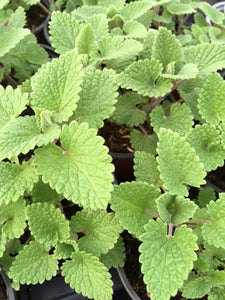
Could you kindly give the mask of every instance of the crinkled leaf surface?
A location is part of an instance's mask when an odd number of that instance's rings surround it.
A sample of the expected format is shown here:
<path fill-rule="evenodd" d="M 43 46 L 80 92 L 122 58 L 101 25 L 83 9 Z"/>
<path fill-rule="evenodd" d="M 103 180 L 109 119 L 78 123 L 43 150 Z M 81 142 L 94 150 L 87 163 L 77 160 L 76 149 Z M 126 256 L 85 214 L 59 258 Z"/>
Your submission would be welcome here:
<path fill-rule="evenodd" d="M 118 9 L 121 9 L 124 5 L 125 4 L 125 0 L 99 0 L 98 3 L 98 5 L 105 7 L 110 8 L 112 5 Z"/>
<path fill-rule="evenodd" d="M 84 121 L 88 123 L 90 127 L 95 128 L 99 128 L 103 126 L 103 120 L 110 116 L 114 109 L 114 104 L 116 103 L 117 91 L 117 86 L 114 79 L 114 72 L 111 70 L 105 68 L 103 71 L 90 69 L 85 72 L 83 82 L 81 86 L 81 91 L 79 95 L 80 97 L 76 111 L 76 115 L 79 119 L 80 123 Z"/>
<path fill-rule="evenodd" d="M 204 177 L 207 175 L 204 171 L 204 166 L 201 162 L 194 149 L 186 142 L 184 138 L 177 133 L 169 129 L 162 128 L 159 132 L 159 141 L 157 151 L 159 155 L 157 158 L 158 166 L 159 164 L 160 177 L 163 183 L 164 188 L 168 190 L 172 194 L 177 194 L 183 196 L 188 196 L 188 192 L 187 185 L 195 186 L 200 188 L 200 185 L 205 183 Z"/>
<path fill-rule="evenodd" d="M 170 14 L 175 15 L 191 14 L 196 12 L 196 11 L 193 7 L 192 3 L 181 3 L 178 1 L 169 1 L 172 3 L 168 3 L 168 5 L 166 7 Z"/>
<path fill-rule="evenodd" d="M 80 86 L 82 81 L 83 73 L 81 70 L 82 65 L 81 64 L 80 59 L 75 49 L 61 55 L 58 59 L 54 59 L 49 63 L 42 66 L 36 74 L 32 78 L 31 82 L 33 91 L 31 95 L 32 98 L 31 103 L 32 107 L 43 110 L 49 111 L 52 113 L 54 121 L 60 123 L 68 120 L 77 106 L 76 104 L 79 99 L 78 95 L 81 89 Z"/>
<path fill-rule="evenodd" d="M 189 280 L 185 284 L 182 292 L 182 296 L 185 297 L 193 299 L 197 299 L 201 298 L 210 292 L 212 285 L 210 278 L 207 276 L 203 276 L 205 277 L 200 277 Z"/>
<path fill-rule="evenodd" d="M 195 78 L 199 71 L 196 65 L 190 63 L 185 65 L 179 70 L 179 72 L 175 74 L 169 73 L 166 69 L 166 73 L 161 74 L 160 76 L 164 78 L 166 78 L 174 80 L 185 80 L 193 78 Z"/>
<path fill-rule="evenodd" d="M 69 126 L 64 125 L 61 133 L 60 138 L 63 149 L 51 144 L 35 151 L 36 155 L 35 162 L 37 165 L 37 171 L 42 177 L 43 182 L 48 184 L 60 194 L 62 194 L 68 199 L 87 208 L 95 209 L 99 208 L 104 209 L 110 199 L 110 193 L 113 187 L 112 184 L 113 178 L 111 173 L 114 165 L 110 164 L 111 158 L 108 154 L 108 149 L 103 144 L 103 140 L 100 136 L 96 136 L 96 131 L 93 129 L 89 129 L 86 123 L 81 123 L 79 126 L 77 122 L 73 121 Z M 48 160 L 50 156 L 52 160 Z"/>
<path fill-rule="evenodd" d="M 118 238 L 120 233 L 122 232 L 122 228 L 117 218 L 114 217 L 114 214 L 103 211 L 89 212 L 84 211 L 80 212 L 77 212 L 76 215 L 71 218 L 70 225 L 73 232 L 77 233 L 81 232 L 86 235 L 82 237 L 78 240 L 78 245 L 80 250 L 87 252 L 99 257 L 103 253 L 107 253 L 111 249 L 112 249 Z"/>
<path fill-rule="evenodd" d="M 86 54 L 90 56 L 93 52 L 97 52 L 97 48 L 98 48 L 97 44 L 95 40 L 95 35 L 92 26 L 89 24 L 88 24 L 82 28 L 77 38 L 76 39 L 76 47 L 78 51 L 79 54 Z"/>
<path fill-rule="evenodd" d="M 42 283 L 46 280 L 50 280 L 54 276 L 56 275 L 58 267 L 58 261 L 53 255 L 49 255 L 46 247 L 42 245 L 36 241 L 31 241 L 28 245 L 24 246 L 23 250 L 20 251 L 13 263 L 10 269 L 9 276 L 11 278 L 16 282 L 23 284 L 33 284 Z"/>
<path fill-rule="evenodd" d="M 189 132 L 186 137 L 186 141 L 194 148 L 199 157 L 201 162 L 203 163 L 205 167 L 204 169 L 207 171 L 215 170 L 218 166 L 223 166 L 225 157 L 224 148 L 221 142 L 220 132 L 213 127 L 207 124 L 198 125 Z"/>
<path fill-rule="evenodd" d="M 71 16 L 75 18 L 76 20 L 80 22 L 84 22 L 96 15 L 101 14 L 102 14 L 106 15 L 107 11 L 107 9 L 108 8 L 99 6 L 93 5 L 84 5 L 74 10 L 71 14 Z"/>
<path fill-rule="evenodd" d="M 124 32 L 125 30 L 126 35 L 132 38 L 144 39 L 147 35 L 147 31 L 145 27 L 145 26 L 140 23 L 136 21 L 129 21 L 125 22 L 125 23 L 123 27 Z"/>
<path fill-rule="evenodd" d="M 120 11 L 120 13 L 121 17 L 125 20 L 132 20 L 136 19 L 141 16 L 150 9 L 153 5 L 151 2 L 152 1 L 134 1 L 136 2 L 131 2 L 126 4 Z"/>
<path fill-rule="evenodd" d="M 34 186 L 32 190 L 32 195 L 31 193 L 32 198 L 32 202 L 42 202 L 40 203 L 46 202 L 50 203 L 55 204 L 63 199 L 63 195 L 60 195 L 54 190 L 48 185 L 50 184 L 44 184 L 40 179 Z"/>
<path fill-rule="evenodd" d="M 34 203 L 27 207 L 26 213 L 28 218 L 29 228 L 33 237 L 39 242 L 47 246 L 55 246 L 58 241 L 62 242 L 66 241 L 69 236 L 69 223 L 61 212 L 59 208 L 55 208 L 55 206 L 51 204 L 47 203 Z"/>
<path fill-rule="evenodd" d="M 66 242 L 62 243 L 57 243 L 56 247 L 55 245 L 54 256 L 58 259 L 64 259 L 64 260 L 71 257 L 71 256 L 74 251 L 74 247 L 71 243 L 67 243 Z M 76 243 L 75 240 L 74 243 Z"/>
<path fill-rule="evenodd" d="M 225 84 L 223 79 L 220 75 L 216 73 L 213 73 L 209 75 L 201 89 L 198 100 L 198 108 L 201 115 L 207 122 L 208 123 L 212 125 L 218 125 L 219 121 L 225 122 L 225 106 L 224 102 L 225 90 Z"/>
<path fill-rule="evenodd" d="M 120 236 L 118 240 L 112 249 L 107 252 L 106 254 L 102 254 L 100 257 L 100 261 L 109 269 L 113 267 L 113 268 L 122 267 L 124 266 L 125 256 L 125 249 L 122 237 Z"/>
<path fill-rule="evenodd" d="M 107 37 L 108 35 L 108 21 L 106 16 L 102 14 L 97 14 L 99 15 L 94 15 L 93 17 L 88 19 L 87 22 L 89 24 L 92 26 L 95 36 L 96 40 L 97 41 L 101 40 L 103 37 Z"/>
<path fill-rule="evenodd" d="M 19 198 L 19 197 L 23 195 L 25 191 L 31 191 L 34 183 L 38 181 L 38 177 L 36 173 L 33 165 L 29 162 L 25 162 L 21 165 L 12 164 L 10 163 L 1 161 L 0 164 L 0 204 L 7 204 L 11 201 L 16 202 Z"/>
<path fill-rule="evenodd" d="M 114 186 L 112 194 L 111 206 L 117 217 L 124 228 L 130 233 L 138 237 L 144 232 L 144 225 L 153 217 L 147 212 L 150 211 L 157 214 L 156 202 L 154 201 L 160 196 L 160 189 L 152 185 L 148 185 L 147 183 L 139 182 L 126 182 L 128 183 L 123 183 L 118 186 Z"/>
<path fill-rule="evenodd" d="M 62 274 L 65 278 L 65 282 L 69 284 L 77 293 L 82 293 L 83 296 L 86 296 L 91 299 L 107 300 L 111 300 L 113 291 L 112 288 L 113 283 L 109 272 L 107 268 L 100 262 L 98 258 L 88 253 L 81 251 L 73 254 L 70 260 L 63 263 L 62 268 Z"/>
<path fill-rule="evenodd" d="M 155 221 L 151 220 L 145 227 L 146 232 L 142 234 L 140 238 L 143 243 L 142 243 L 138 250 L 141 252 L 140 259 L 142 266 L 142 272 L 144 275 L 144 281 L 147 286 L 147 290 L 151 295 L 151 300 L 169 300 L 171 296 L 175 296 L 178 289 L 182 286 L 183 282 L 187 277 L 193 266 L 193 261 L 197 260 L 195 252 L 198 248 L 195 242 L 197 238 L 192 232 L 191 229 L 186 228 L 184 225 L 176 229 L 173 238 L 167 236 L 167 226 L 160 220 Z"/>
<path fill-rule="evenodd" d="M 155 155 L 156 153 L 156 147 L 158 140 L 158 138 L 156 134 L 154 133 L 149 135 L 143 134 L 138 130 L 137 129 L 133 129 L 130 134 L 130 140 L 132 147 L 135 151 L 145 151 L 146 153 L 150 153 L 151 155 Z"/>

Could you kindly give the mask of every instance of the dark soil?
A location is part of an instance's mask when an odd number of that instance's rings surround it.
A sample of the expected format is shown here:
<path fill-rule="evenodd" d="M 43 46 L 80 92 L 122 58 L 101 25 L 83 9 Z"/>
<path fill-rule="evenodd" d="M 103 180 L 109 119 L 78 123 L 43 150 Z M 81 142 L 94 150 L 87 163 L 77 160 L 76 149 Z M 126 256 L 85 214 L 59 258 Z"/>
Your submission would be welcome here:
<path fill-rule="evenodd" d="M 30 29 L 32 31 L 43 22 L 44 22 L 47 17 L 48 16 L 46 12 L 44 12 L 42 8 L 38 5 L 32 5 L 26 13 L 26 18 L 27 22 L 26 27 Z"/>
<path fill-rule="evenodd" d="M 7 300 L 8 298 L 6 287 L 6 286 L 1 275 L 0 276 L 0 300 Z"/>

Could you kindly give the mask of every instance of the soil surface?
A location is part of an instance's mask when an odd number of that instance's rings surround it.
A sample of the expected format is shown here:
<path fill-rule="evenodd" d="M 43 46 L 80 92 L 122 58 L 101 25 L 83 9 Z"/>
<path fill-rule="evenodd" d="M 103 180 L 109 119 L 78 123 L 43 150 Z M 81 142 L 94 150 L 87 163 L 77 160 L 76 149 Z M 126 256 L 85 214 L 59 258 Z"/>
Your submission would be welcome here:
<path fill-rule="evenodd" d="M 5 283 L 4 282 L 2 277 L 1 276 L 0 274 L 0 300 L 7 300 L 8 298 L 6 287 Z"/>

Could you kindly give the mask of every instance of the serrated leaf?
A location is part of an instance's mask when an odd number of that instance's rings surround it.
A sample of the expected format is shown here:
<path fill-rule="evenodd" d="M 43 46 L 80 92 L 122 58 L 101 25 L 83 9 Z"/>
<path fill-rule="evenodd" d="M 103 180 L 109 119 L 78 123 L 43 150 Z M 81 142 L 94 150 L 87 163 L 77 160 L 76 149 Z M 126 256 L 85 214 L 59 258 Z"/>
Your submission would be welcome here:
<path fill-rule="evenodd" d="M 214 189 L 209 186 L 207 186 L 203 188 L 200 188 L 199 194 L 197 200 L 195 201 L 198 205 L 201 208 L 206 207 L 207 203 L 208 205 L 211 200 L 216 200 L 216 195 Z"/>
<path fill-rule="evenodd" d="M 132 147 L 135 151 L 144 151 L 147 153 L 149 153 L 154 156 L 156 153 L 156 148 L 158 140 L 158 138 L 156 134 L 155 133 L 148 135 L 142 134 L 139 130 L 135 129 L 134 128 L 131 132 L 130 136 L 130 140 Z"/>
<path fill-rule="evenodd" d="M 89 129 L 86 123 L 81 123 L 79 126 L 77 122 L 73 121 L 69 126 L 64 125 L 60 136 L 61 144 L 63 149 L 51 144 L 35 151 L 36 156 L 35 161 L 37 165 L 37 171 L 42 177 L 43 182 L 48 184 L 60 194 L 62 194 L 68 199 L 86 208 L 96 209 L 98 208 L 105 209 L 110 198 L 110 193 L 113 187 L 112 184 L 113 178 L 111 172 L 113 171 L 113 167 L 110 163 L 112 158 L 108 155 L 108 149 L 103 144 L 104 140 L 100 136 L 96 136 L 96 131 L 93 129 Z M 48 160 L 50 156 L 52 160 Z"/>
<path fill-rule="evenodd" d="M 101 40 L 103 37 L 107 37 L 108 33 L 108 21 L 106 16 L 102 14 L 97 14 L 99 15 L 94 15 L 93 17 L 88 19 L 87 22 L 89 24 L 92 26 L 95 36 L 96 40 L 97 41 Z"/>
<path fill-rule="evenodd" d="M 191 218 L 192 218 L 197 208 L 197 207 L 190 199 L 177 195 L 172 195 L 168 193 L 164 193 L 156 200 L 158 211 L 162 220 L 168 224 L 170 223 L 177 224 L 177 225 L 186 222 Z"/>
<path fill-rule="evenodd" d="M 38 177 L 36 173 L 33 165 L 29 162 L 25 162 L 21 165 L 12 164 L 10 163 L 1 161 L 0 164 L 0 201 L 1 205 L 3 204 L 7 204 L 11 201 L 13 202 L 18 201 L 19 197 L 23 195 L 26 190 L 31 191 L 34 183 L 38 181 Z"/>
<path fill-rule="evenodd" d="M 58 242 L 62 242 L 66 241 L 69 236 L 69 221 L 66 220 L 64 216 L 61 212 L 59 208 L 55 208 L 55 206 L 51 204 L 47 203 L 33 203 L 27 207 L 26 211 L 28 219 L 29 227 L 32 235 L 36 240 L 42 244 L 46 245 L 47 247 L 51 246 L 55 246 Z"/>
<path fill-rule="evenodd" d="M 74 18 L 78 21 L 81 22 L 87 21 L 88 19 L 93 17 L 94 16 L 99 14 L 103 14 L 106 15 L 107 13 L 107 9 L 108 8 L 99 6 L 91 5 L 83 5 L 72 12 L 71 15 Z"/>
<path fill-rule="evenodd" d="M 159 187 L 161 183 L 159 176 L 158 165 L 156 159 L 149 153 L 147 153 L 143 151 L 135 151 L 134 156 L 134 164 L 135 162 L 134 169 L 134 173 L 137 182 L 146 182 L 153 185 L 157 187 L 158 186 Z"/>
<path fill-rule="evenodd" d="M 4 233 L 0 232 L 0 257 L 2 261 L 2 255 L 3 257 L 6 247 L 6 245 L 7 239 Z"/>
<path fill-rule="evenodd" d="M 183 282 L 187 277 L 193 266 L 193 262 L 196 258 L 195 250 L 199 249 L 196 243 L 196 236 L 192 234 L 192 231 L 183 225 L 175 230 L 173 238 L 167 236 L 167 226 L 159 220 L 155 221 L 151 220 L 145 227 L 146 232 L 141 235 L 140 239 L 143 242 L 139 248 L 141 254 L 139 259 L 142 265 L 142 272 L 144 275 L 144 281 L 147 286 L 147 290 L 151 295 L 151 300 L 169 300 L 171 296 L 175 296 L 178 289 L 182 286 Z"/>
<path fill-rule="evenodd" d="M 178 1 L 174 1 L 170 3 L 168 3 L 168 5 L 166 7 L 170 14 L 174 15 L 178 15 L 191 14 L 196 12 L 197 11 L 193 8 L 192 3 L 179 3 Z"/>
<path fill-rule="evenodd" d="M 49 185 L 48 184 L 44 184 L 40 179 L 34 186 L 32 190 L 32 202 L 37 203 L 35 202 L 40 202 L 42 203 L 46 202 L 50 203 L 55 204 L 63 199 L 63 196 L 58 194 L 55 190 L 51 189 Z"/>
<path fill-rule="evenodd" d="M 174 103 L 169 107 L 163 108 L 162 106 L 158 106 L 154 109 L 152 111 L 150 115 L 151 121 L 151 126 L 153 126 L 155 132 L 159 132 L 160 128 L 167 128 L 179 133 L 182 137 L 183 136 L 188 132 L 190 131 L 193 125 L 193 116 L 188 106 L 184 103 L 182 104 L 178 103 Z"/>
<path fill-rule="evenodd" d="M 89 24 L 88 24 L 82 28 L 79 34 L 76 39 L 76 47 L 78 51 L 79 54 L 86 54 L 90 56 L 93 52 L 97 52 L 98 47 L 96 42 L 95 39 L 95 35 L 92 26 Z"/>
<path fill-rule="evenodd" d="M 192 280 L 187 281 L 187 283 L 185 283 L 184 288 L 182 292 L 182 296 L 185 297 L 192 299 L 201 298 L 210 292 L 212 285 L 208 276 L 203 276 L 205 277 L 199 277 Z"/>
<path fill-rule="evenodd" d="M 81 70 L 82 65 L 81 64 L 80 59 L 76 51 L 77 50 L 71 50 L 60 56 L 59 59 L 55 59 L 48 63 L 42 66 L 36 74 L 32 78 L 31 82 L 33 91 L 31 95 L 32 99 L 30 104 L 35 108 L 52 112 L 53 116 L 53 120 L 60 123 L 68 120 L 77 106 L 76 104 L 79 99 L 78 95 L 81 89 L 80 87 L 82 80 L 83 74 Z"/>
<path fill-rule="evenodd" d="M 6 26 L 8 28 L 23 28 L 25 26 L 26 22 L 26 17 L 25 12 L 23 7 L 19 6 L 20 7 L 17 7 L 15 11 L 11 14 Z M 6 12 L 3 13 L 7 14 Z"/>
<path fill-rule="evenodd" d="M 184 47 L 184 61 L 187 63 L 192 63 L 196 64 L 199 70 L 199 71 L 198 75 L 202 75 L 214 72 L 223 68 L 225 68 L 225 46 L 216 44 L 209 44 L 203 43 L 205 44 L 201 44 L 194 46 L 190 46 Z"/>
<path fill-rule="evenodd" d="M 208 123 L 212 125 L 218 125 L 219 121 L 225 122 L 225 105 L 223 99 L 224 101 L 225 89 L 225 84 L 223 79 L 219 74 L 215 73 L 209 75 L 201 89 L 198 100 L 198 106 L 199 112 L 201 115 L 207 122 Z"/>
<path fill-rule="evenodd" d="M 24 54 L 26 58 L 26 60 L 32 64 L 42 65 L 43 64 L 49 61 L 48 53 L 42 47 L 35 43 L 29 42 L 25 44 L 26 45 Z"/>
<path fill-rule="evenodd" d="M 72 254 L 74 251 L 74 246 L 71 244 L 64 242 L 66 243 L 57 243 L 55 247 L 54 254 L 54 256 L 58 259 L 65 259 L 63 260 L 70 258 Z"/>
<path fill-rule="evenodd" d="M 23 233 L 26 226 L 25 204 L 25 200 L 21 198 L 15 202 L 1 205 L 0 218 L 0 224 L 4 224 L 3 225 L 2 231 L 5 236 L 11 239 L 15 238 L 19 238 Z"/>
<path fill-rule="evenodd" d="M 128 21 L 124 23 L 123 30 L 125 31 L 126 35 L 132 38 L 144 39 L 147 35 L 147 31 L 145 27 L 145 26 L 140 23 L 136 21 Z"/>
<path fill-rule="evenodd" d="M 86 71 L 84 75 L 83 82 L 81 86 L 81 91 L 79 95 L 80 97 L 76 111 L 76 116 L 79 120 L 80 123 L 84 121 L 88 123 L 90 127 L 95 128 L 101 128 L 103 125 L 103 120 L 109 117 L 112 113 L 114 109 L 114 104 L 116 103 L 117 91 L 117 86 L 114 80 L 114 72 L 105 68 L 103 71 L 91 69 Z"/>
<path fill-rule="evenodd" d="M 108 269 L 113 268 L 122 267 L 124 266 L 125 256 L 125 249 L 122 237 L 120 236 L 118 240 L 114 246 L 113 249 L 109 250 L 106 254 L 102 254 L 100 257 L 100 260 Z"/>
<path fill-rule="evenodd" d="M 101 254 L 105 254 L 111 249 L 112 249 L 118 238 L 120 233 L 122 232 L 122 228 L 118 221 L 113 214 L 104 211 L 92 212 L 87 212 L 83 211 L 81 212 L 77 212 L 76 215 L 71 217 L 70 224 L 71 228 L 73 232 L 77 233 L 82 232 L 85 236 L 81 237 L 78 241 L 79 250 L 87 252 L 99 257 Z"/>
<path fill-rule="evenodd" d="M 69 50 L 74 49 L 76 44 L 75 40 L 78 35 L 80 30 L 80 26 L 76 19 L 69 14 L 65 12 L 54 11 L 51 16 L 51 21 L 50 19 L 49 25 L 50 31 L 49 29 L 50 38 L 52 45 L 55 49 L 56 53 L 62 54 Z"/>
<path fill-rule="evenodd" d="M 134 126 L 138 126 L 140 124 L 144 123 L 144 122 L 146 118 L 146 113 L 142 110 L 138 109 L 137 105 L 143 103 L 147 102 L 147 98 L 132 92 L 128 92 L 124 94 L 119 96 L 118 99 L 117 103 L 115 105 L 115 110 L 112 116 L 111 116 L 113 120 L 115 123 L 120 125 L 125 124 L 130 127 Z"/>
<path fill-rule="evenodd" d="M 105 266 L 100 262 L 98 258 L 88 253 L 82 251 L 73 254 L 70 261 L 64 262 L 62 266 L 62 275 L 65 276 L 65 282 L 69 284 L 71 288 L 75 290 L 78 293 L 82 293 L 82 295 L 91 298 L 102 300 L 111 300 L 113 291 L 112 288 L 113 283 L 112 283 L 110 274 Z"/>
<path fill-rule="evenodd" d="M 196 65 L 194 64 L 189 63 L 189 64 L 184 65 L 179 71 L 178 73 L 174 74 L 167 73 L 167 72 L 160 75 L 161 77 L 170 79 L 175 80 L 185 80 L 193 78 L 195 78 L 199 71 Z"/>
<path fill-rule="evenodd" d="M 25 116 L 23 117 L 19 117 L 16 119 L 11 120 L 8 124 L 4 126 L 0 132 L 0 138 L 1 142 L 0 147 L 0 159 L 9 158 L 19 155 L 20 153 L 27 154 L 30 150 L 34 149 L 36 145 L 39 146 L 47 144 L 55 139 L 59 137 L 60 130 L 59 126 L 55 124 L 48 129 L 45 133 L 41 133 L 36 120 L 34 116 Z"/>
<path fill-rule="evenodd" d="M 208 300 L 224 300 L 225 296 L 225 291 L 219 288 L 217 289 L 212 289 L 212 291 L 210 292 L 208 296 Z"/>
<path fill-rule="evenodd" d="M 204 2 L 203 3 L 199 2 L 200 3 L 196 3 L 196 6 L 203 11 L 203 12 L 207 17 L 211 19 L 211 21 L 217 24 L 218 24 L 222 25 L 223 23 L 224 17 L 223 12 L 219 10 L 214 8 L 213 6 L 208 3 Z"/>
<path fill-rule="evenodd" d="M 125 0 L 99 0 L 98 3 L 98 5 L 105 7 L 110 8 L 112 5 L 118 9 L 121 9 L 124 5 L 125 4 Z"/>
<path fill-rule="evenodd" d="M 148 34 L 145 40 L 144 41 L 143 45 L 143 49 L 139 56 L 142 60 L 147 59 L 151 59 L 152 56 L 153 44 L 158 33 L 158 31 L 150 28 L 148 32 Z"/>
<path fill-rule="evenodd" d="M 207 171 L 215 170 L 218 166 L 223 166 L 225 157 L 224 149 L 221 141 L 220 132 L 213 127 L 207 124 L 198 125 L 189 132 L 186 136 L 186 141 L 194 148 L 200 159 L 200 161 L 205 165 L 204 169 Z"/>
<path fill-rule="evenodd" d="M 160 177 L 163 183 L 164 188 L 168 190 L 172 194 L 177 194 L 183 196 L 188 196 L 188 192 L 187 185 L 199 187 L 206 182 L 203 178 L 207 175 L 204 171 L 204 166 L 201 162 L 194 149 L 186 142 L 184 138 L 177 133 L 169 129 L 162 128 L 159 132 L 159 141 L 157 151 L 159 155 L 157 158 L 158 166 L 159 164 Z"/>
<path fill-rule="evenodd" d="M 144 96 L 155 97 L 163 96 L 172 89 L 172 84 L 169 79 L 159 78 L 159 77 L 162 72 L 162 65 L 159 61 L 152 59 L 153 60 L 146 59 L 144 60 L 140 60 L 133 63 L 123 72 L 117 75 L 117 82 L 124 88 L 133 90 Z"/>
<path fill-rule="evenodd" d="M 147 1 L 134 1 L 136 2 L 131 2 L 125 5 L 120 11 L 120 13 L 123 19 L 126 20 L 134 20 L 141 16 L 150 9 L 153 5 L 151 2 Z"/>
<path fill-rule="evenodd" d="M 42 283 L 46 280 L 50 280 L 54 276 L 56 275 L 58 267 L 58 261 L 53 255 L 49 255 L 45 247 L 36 241 L 31 241 L 29 245 L 24 246 L 23 250 L 20 251 L 13 263 L 11 267 L 8 275 L 13 281 L 18 282 L 22 284 L 33 284 Z"/>
<path fill-rule="evenodd" d="M 225 271 L 221 270 L 217 270 L 215 271 L 211 271 L 209 274 L 210 280 L 211 278 L 212 286 L 216 287 L 217 286 L 224 285 L 225 283 Z"/>
<path fill-rule="evenodd" d="M 160 189 L 152 185 L 148 185 L 147 183 L 138 182 L 129 182 L 125 183 L 121 183 L 119 186 L 114 186 L 114 189 L 112 193 L 111 207 L 113 211 L 115 211 L 116 216 L 119 220 L 123 227 L 130 233 L 138 237 L 144 232 L 144 226 L 153 216 L 147 213 L 150 211 L 156 214 L 157 212 L 156 204 L 155 200 L 159 197 L 160 193 Z"/>

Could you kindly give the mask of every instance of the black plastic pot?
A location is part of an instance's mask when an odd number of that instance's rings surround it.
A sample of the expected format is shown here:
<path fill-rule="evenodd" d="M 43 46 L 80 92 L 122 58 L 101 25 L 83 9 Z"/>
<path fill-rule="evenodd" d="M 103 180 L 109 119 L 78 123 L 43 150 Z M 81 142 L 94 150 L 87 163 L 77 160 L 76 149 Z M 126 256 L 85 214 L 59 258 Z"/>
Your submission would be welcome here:
<path fill-rule="evenodd" d="M 36 34 L 42 31 L 46 23 L 47 18 L 48 20 L 48 15 L 46 18 L 46 19 L 37 26 L 32 31 L 33 34 Z M 50 6 L 50 1 L 48 0 L 42 0 L 41 3 L 47 8 L 51 7 Z"/>
<path fill-rule="evenodd" d="M 48 27 L 50 19 L 50 17 L 49 15 L 46 19 L 46 20 L 43 27 L 43 34 L 45 38 L 49 45 L 50 44 L 51 46 L 51 42 L 49 36 L 49 29 Z"/>
<path fill-rule="evenodd" d="M 134 153 L 123 153 L 109 152 L 113 160 L 113 163 L 115 167 L 115 175 L 118 181 L 118 182 L 125 181 L 129 181 L 133 179 L 134 177 L 134 172 L 133 168 L 134 162 Z"/>
<path fill-rule="evenodd" d="M 124 287 L 124 288 L 129 296 L 131 298 L 129 299 L 136 300 L 141 300 L 141 299 L 134 290 L 130 283 L 129 282 L 126 274 L 123 268 L 117 268 L 117 271 L 121 281 Z"/>
<path fill-rule="evenodd" d="M 8 297 L 9 300 L 14 300 L 18 299 L 16 297 L 16 295 L 13 289 L 12 290 L 11 281 L 2 269 L 0 274 L 3 279 L 4 282 L 6 286 Z"/>

